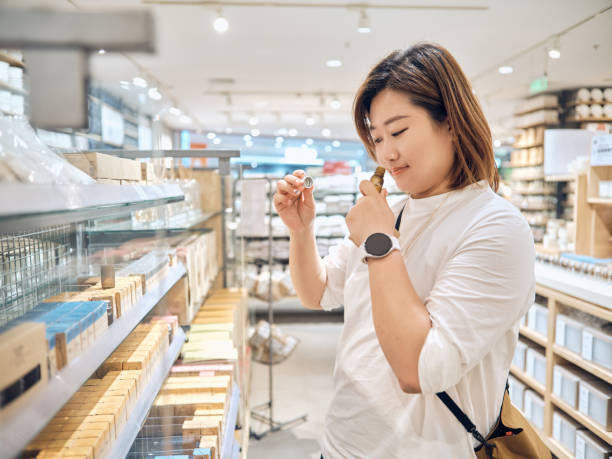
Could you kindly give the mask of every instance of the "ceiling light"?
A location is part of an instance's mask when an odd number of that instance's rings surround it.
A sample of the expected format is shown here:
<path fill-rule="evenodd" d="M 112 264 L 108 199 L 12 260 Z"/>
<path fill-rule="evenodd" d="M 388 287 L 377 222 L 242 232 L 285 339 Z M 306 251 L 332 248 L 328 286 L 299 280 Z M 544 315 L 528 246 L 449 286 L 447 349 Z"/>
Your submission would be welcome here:
<path fill-rule="evenodd" d="M 250 131 L 251 135 L 251 136 L 256 137 L 260 135 L 260 130 L 255 128 Z"/>
<path fill-rule="evenodd" d="M 258 118 L 255 116 L 253 116 L 249 118 L 249 125 L 254 126 L 256 126 L 259 122 Z"/>
<path fill-rule="evenodd" d="M 553 41 L 551 46 L 548 51 L 548 54 L 551 59 L 558 59 L 561 57 L 560 44 L 560 39 L 558 35 Z"/>
<path fill-rule="evenodd" d="M 210 132 L 207 134 L 207 138 L 212 140 L 213 139 L 216 137 L 216 133 L 212 132 Z"/>
<path fill-rule="evenodd" d="M 326 145 L 324 149 L 326 153 L 327 151 L 328 153 L 332 151 L 332 147 L 330 145 L 327 145 L 327 147 Z"/>
<path fill-rule="evenodd" d="M 278 135 L 283 136 L 288 134 L 288 130 L 285 128 L 280 128 L 277 132 Z"/>
<path fill-rule="evenodd" d="M 281 136 L 279 136 L 275 138 L 275 140 L 277 143 L 281 143 L 284 142 L 284 138 Z"/>
<path fill-rule="evenodd" d="M 227 134 L 231 134 L 233 132 L 232 129 L 233 128 L 228 127 L 226 128 L 225 128 L 224 132 Z"/>
<path fill-rule="evenodd" d="M 246 142 L 248 142 L 252 140 L 251 136 L 247 134 L 243 136 L 243 140 Z"/>
<path fill-rule="evenodd" d="M 134 77 L 132 81 L 133 85 L 142 88 L 146 88 L 148 84 L 146 80 L 140 77 Z"/>
<path fill-rule="evenodd" d="M 360 15 L 358 26 L 358 32 L 363 34 L 367 34 L 371 32 L 369 21 L 369 19 L 367 15 L 365 10 L 361 10 Z"/>
<path fill-rule="evenodd" d="M 213 144 L 217 145 L 221 143 L 221 139 L 218 137 L 217 137 L 213 139 Z"/>
<path fill-rule="evenodd" d="M 150 88 L 148 91 L 148 96 L 153 100 L 158 101 L 162 99 L 162 95 L 161 94 L 158 90 L 157 88 Z"/>
<path fill-rule="evenodd" d="M 332 134 L 331 133 L 330 129 L 326 128 L 324 128 L 325 129 L 322 129 L 321 133 L 324 137 L 328 137 Z"/>
<path fill-rule="evenodd" d="M 298 133 L 297 129 L 293 128 L 290 128 L 288 132 L 289 136 L 295 137 Z"/>
<path fill-rule="evenodd" d="M 311 126 L 315 124 L 315 120 L 314 117 L 310 116 L 307 116 L 305 120 L 305 124 L 309 126 Z"/>
<path fill-rule="evenodd" d="M 335 140 L 332 142 L 332 146 L 336 148 L 340 147 L 341 146 L 341 142 L 337 140 Z"/>
<path fill-rule="evenodd" d="M 341 106 L 341 102 L 336 98 L 335 98 L 330 101 L 330 107 L 335 110 L 339 109 Z"/>
<path fill-rule="evenodd" d="M 308 145 L 312 145 L 314 142 L 312 138 L 307 138 L 305 142 L 307 146 Z"/>
<path fill-rule="evenodd" d="M 98 52 L 99 55 L 103 55 L 107 53 L 106 52 L 104 49 L 99 49 Z"/>
<path fill-rule="evenodd" d="M 502 66 L 498 68 L 498 72 L 501 74 L 509 74 L 513 72 L 513 68 L 510 66 Z"/>
<path fill-rule="evenodd" d="M 192 123 L 192 118 L 186 115 L 182 115 L 180 118 L 181 123 L 190 124 Z"/>
<path fill-rule="evenodd" d="M 128 90 L 130 89 L 131 85 L 128 81 L 123 81 L 123 79 L 120 83 L 121 88 Z"/>
<path fill-rule="evenodd" d="M 502 142 L 498 139 L 494 140 L 494 144 L 493 142 L 495 148 L 497 148 L 501 147 Z"/>
<path fill-rule="evenodd" d="M 327 67 L 334 68 L 340 67 L 342 66 L 342 62 L 341 61 L 336 59 L 331 59 L 333 60 L 327 60 L 326 63 Z"/>
<path fill-rule="evenodd" d="M 138 96 L 138 100 L 140 104 L 145 104 L 146 100 L 146 95 L 142 93 L 139 93 Z"/>
<path fill-rule="evenodd" d="M 172 115 L 177 116 L 181 114 L 182 113 L 181 110 L 175 107 L 171 107 L 169 110 L 169 111 Z"/>
<path fill-rule="evenodd" d="M 226 18 L 222 15 L 221 9 L 217 9 L 217 16 L 214 21 L 213 24 L 214 30 L 218 33 L 223 33 L 227 31 L 229 27 L 229 23 Z"/>

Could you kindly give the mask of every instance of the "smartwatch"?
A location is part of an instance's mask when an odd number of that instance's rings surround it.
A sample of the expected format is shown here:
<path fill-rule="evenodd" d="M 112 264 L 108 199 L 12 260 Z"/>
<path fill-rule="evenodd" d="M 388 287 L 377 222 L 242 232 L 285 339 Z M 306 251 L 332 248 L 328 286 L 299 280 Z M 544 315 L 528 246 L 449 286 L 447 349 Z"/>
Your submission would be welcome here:
<path fill-rule="evenodd" d="M 367 263 L 367 258 L 382 258 L 388 255 L 392 250 L 400 250 L 400 245 L 398 240 L 396 237 L 383 233 L 374 233 L 368 236 L 360 248 L 363 263 Z"/>

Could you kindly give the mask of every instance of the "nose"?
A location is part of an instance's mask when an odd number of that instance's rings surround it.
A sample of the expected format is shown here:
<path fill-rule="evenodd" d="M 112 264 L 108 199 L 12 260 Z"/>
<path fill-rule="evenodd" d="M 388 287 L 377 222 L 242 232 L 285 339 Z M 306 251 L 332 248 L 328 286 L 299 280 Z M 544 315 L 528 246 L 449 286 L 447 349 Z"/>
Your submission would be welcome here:
<path fill-rule="evenodd" d="M 377 157 L 379 164 L 387 165 L 392 164 L 399 158 L 399 152 L 394 142 L 390 140 L 385 140 L 387 141 L 381 143 L 376 150 Z"/>

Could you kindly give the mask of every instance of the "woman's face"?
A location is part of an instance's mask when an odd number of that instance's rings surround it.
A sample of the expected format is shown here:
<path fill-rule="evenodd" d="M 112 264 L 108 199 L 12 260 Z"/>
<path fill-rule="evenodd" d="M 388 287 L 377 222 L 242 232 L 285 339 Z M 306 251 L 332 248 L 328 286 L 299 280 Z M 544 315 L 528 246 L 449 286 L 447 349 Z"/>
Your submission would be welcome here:
<path fill-rule="evenodd" d="M 391 173 L 400 190 L 410 194 L 416 198 L 431 196 L 449 191 L 449 181 L 448 176 L 454 161 L 454 152 L 451 133 L 447 122 L 437 123 L 426 110 L 413 104 L 406 93 L 389 89 L 384 89 L 372 99 L 370 110 L 371 134 L 375 144 L 375 151 L 377 162 Z"/>

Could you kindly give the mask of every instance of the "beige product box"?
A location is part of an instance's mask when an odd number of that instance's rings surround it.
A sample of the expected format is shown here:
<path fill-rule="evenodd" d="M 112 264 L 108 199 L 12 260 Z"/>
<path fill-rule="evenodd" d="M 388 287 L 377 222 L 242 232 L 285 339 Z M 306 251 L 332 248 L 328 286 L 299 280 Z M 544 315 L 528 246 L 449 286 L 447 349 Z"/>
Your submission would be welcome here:
<path fill-rule="evenodd" d="M 217 459 L 219 450 L 218 445 L 218 436 L 213 436 L 205 435 L 200 437 L 199 448 L 208 448 L 210 451 L 210 459 Z M 194 453 L 194 459 L 199 458 Z"/>
<path fill-rule="evenodd" d="M 82 170 L 93 178 L 98 179 L 130 180 L 139 181 L 141 177 L 141 172 L 140 163 L 136 161 L 100 153 L 68 153 L 63 156 L 75 166 Z"/>
<path fill-rule="evenodd" d="M 612 430 L 612 386 L 599 380 L 593 379 L 587 381 L 581 380 L 579 384 L 579 391 L 578 410 L 587 416 L 608 431 Z"/>
<path fill-rule="evenodd" d="M 37 392 L 48 383 L 47 344 L 45 336 L 45 325 L 41 323 L 29 322 L 24 322 L 0 334 L 0 369 L 0 390 L 4 391 L 22 380 L 24 384 L 19 384 L 19 393 L 10 390 L 4 393 L 6 397 L 9 393 L 13 400 L 3 400 L 3 407 L 0 411 L 0 423 L 6 417 L 18 410 Z"/>
<path fill-rule="evenodd" d="M 156 179 L 154 171 L 154 167 L 153 163 L 149 162 L 140 162 L 141 170 L 141 181 L 149 183 L 153 183 Z"/>

